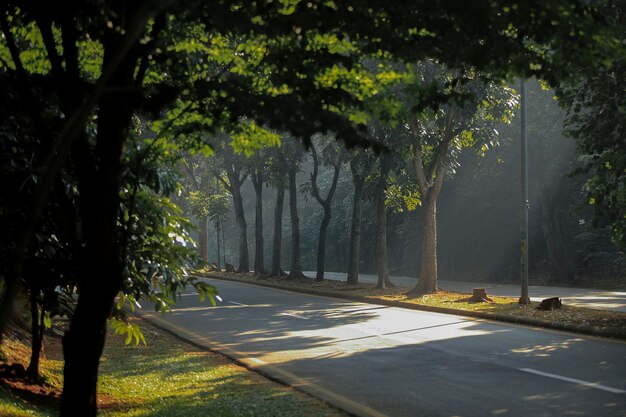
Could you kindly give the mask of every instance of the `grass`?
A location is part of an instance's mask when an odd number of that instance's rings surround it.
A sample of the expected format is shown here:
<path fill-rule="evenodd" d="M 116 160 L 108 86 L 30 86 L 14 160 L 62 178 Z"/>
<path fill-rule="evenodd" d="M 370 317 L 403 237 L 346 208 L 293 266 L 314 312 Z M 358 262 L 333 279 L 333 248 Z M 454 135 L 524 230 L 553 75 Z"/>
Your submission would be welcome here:
<path fill-rule="evenodd" d="M 303 393 L 273 382 L 232 362 L 223 356 L 196 348 L 160 331 L 146 322 L 140 322 L 148 346 L 124 346 L 122 338 L 110 336 L 101 362 L 98 397 L 99 415 L 110 417 L 130 417 L 149 416 L 153 417 L 214 416 L 218 417 L 269 416 L 280 417 L 295 416 L 338 417 L 346 415 Z M 0 385 L 0 415 L 9 417 L 36 416 L 55 416 L 58 405 L 46 400 L 46 396 L 33 399 L 33 393 L 12 391 L 5 385 Z M 25 364 L 28 359 L 28 347 L 23 340 L 9 336 L 0 348 L 6 362 L 19 362 Z M 55 391 L 61 388 L 62 359 L 58 357 L 45 359 L 43 368 L 48 385 L 45 390 Z M 47 338 L 47 345 L 60 344 L 60 339 Z"/>
<path fill-rule="evenodd" d="M 362 283 L 351 285 L 341 281 L 327 280 L 317 282 L 311 279 L 290 280 L 285 278 L 267 277 L 261 277 L 251 274 L 229 273 L 219 273 L 202 271 L 204 276 L 216 278 L 224 278 L 238 281 L 330 296 L 350 297 L 366 302 L 390 302 L 402 307 L 430 307 L 456 310 L 460 314 L 470 311 L 484 313 L 495 319 L 506 317 L 513 319 L 529 319 L 543 322 L 592 328 L 615 337 L 626 338 L 626 313 L 591 309 L 564 305 L 560 310 L 548 311 L 537 310 L 538 302 L 533 302 L 528 305 L 519 305 L 517 297 L 503 297 L 488 295 L 493 301 L 475 303 L 461 301 L 471 294 L 440 290 L 436 293 L 415 298 L 405 295 L 411 288 L 397 286 L 386 289 L 376 289 L 375 285 Z"/>

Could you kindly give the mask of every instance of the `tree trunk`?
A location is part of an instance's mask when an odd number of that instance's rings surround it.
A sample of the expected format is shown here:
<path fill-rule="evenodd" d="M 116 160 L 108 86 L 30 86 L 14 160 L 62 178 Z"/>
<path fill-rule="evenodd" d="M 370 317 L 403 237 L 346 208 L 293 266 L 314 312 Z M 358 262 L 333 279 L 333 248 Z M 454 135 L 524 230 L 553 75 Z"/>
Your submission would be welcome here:
<path fill-rule="evenodd" d="M 27 375 L 31 380 L 36 381 L 39 379 L 39 371 L 40 355 L 43 342 L 44 312 L 42 308 L 41 318 L 39 314 L 37 299 L 38 289 L 32 288 L 30 290 L 31 330 L 31 355 L 29 365 L 27 369 Z"/>
<path fill-rule="evenodd" d="M 110 298 L 97 293 L 85 292 L 80 295 L 78 304 L 69 329 L 64 336 L 63 345 L 65 362 L 64 371 L 64 384 L 60 416 L 84 416 L 95 417 L 97 411 L 96 392 L 99 363 L 105 342 L 106 330 L 106 322 L 111 310 Z M 106 279 L 102 273 L 92 279 Z"/>
<path fill-rule="evenodd" d="M 383 168 L 384 164 L 382 160 L 383 156 L 381 156 L 381 171 L 378 183 L 377 198 L 377 236 L 376 257 L 378 280 L 376 288 L 385 289 L 389 280 L 387 251 L 386 226 L 387 219 L 386 215 L 385 192 L 387 184 L 387 170 Z"/>
<path fill-rule="evenodd" d="M 215 224 L 216 235 L 216 239 L 217 259 L 217 267 L 218 271 L 221 271 L 221 257 L 220 236 L 220 230 L 221 226 L 219 220 L 217 220 Z"/>
<path fill-rule="evenodd" d="M 364 180 L 362 176 L 353 174 L 354 188 L 353 206 L 351 226 L 349 260 L 347 282 L 350 284 L 357 284 L 359 272 L 360 250 L 361 224 L 361 212 Z"/>
<path fill-rule="evenodd" d="M 273 234 L 272 259 L 271 276 L 280 276 L 282 273 L 281 265 L 282 235 L 282 220 L 284 201 L 285 191 L 285 187 L 278 187 L 277 191 L 274 215 L 274 229 Z"/>
<path fill-rule="evenodd" d="M 204 216 L 200 221 L 200 231 L 199 235 L 200 245 L 200 251 L 201 259 L 206 262 L 210 261 L 209 260 L 208 255 L 208 216 Z"/>
<path fill-rule="evenodd" d="M 317 264 L 316 276 L 315 281 L 324 281 L 325 263 L 325 247 L 327 231 L 328 226 L 332 217 L 331 212 L 330 201 L 327 201 L 327 203 L 323 205 L 324 215 L 320 225 L 319 239 L 318 243 Z"/>
<path fill-rule="evenodd" d="M 123 268 L 122 249 L 119 241 L 118 214 L 120 206 L 121 166 L 123 144 L 128 135 L 131 116 L 134 110 L 133 101 L 129 99 L 126 87 L 134 85 L 135 61 L 131 58 L 126 58 L 117 67 L 115 74 L 111 78 L 110 85 L 117 87 L 101 99 L 98 109 L 98 123 L 95 147 L 91 150 L 86 138 L 75 145 L 73 157 L 78 181 L 83 238 L 83 246 L 79 257 L 78 278 L 79 297 L 69 330 L 65 334 L 63 343 L 64 355 L 64 384 L 60 413 L 61 417 L 71 416 L 94 417 L 97 411 L 96 395 L 99 363 L 105 341 L 106 322 L 111 312 L 114 299 L 122 286 Z M 117 51 L 124 43 L 123 36 L 111 32 L 104 40 L 103 72 L 107 70 Z"/>
<path fill-rule="evenodd" d="M 556 201 L 552 201 L 551 208 L 546 207 L 546 203 L 539 199 L 538 201 L 542 218 L 541 227 L 543 237 L 545 241 L 550 269 L 551 276 L 554 281 L 561 284 L 571 284 L 573 280 L 573 269 L 565 243 L 565 240 L 561 229 L 560 218 L 556 205 Z"/>
<path fill-rule="evenodd" d="M 254 270 L 256 274 L 266 274 L 264 263 L 264 249 L 263 226 L 263 213 L 262 215 L 263 207 L 262 195 L 263 187 L 263 176 L 259 174 L 253 176 L 252 180 L 254 187 L 256 199 L 255 204 L 255 251 Z"/>
<path fill-rule="evenodd" d="M 249 264 L 249 255 L 247 235 L 247 223 L 245 218 L 245 214 L 243 206 L 243 201 L 240 189 L 241 185 L 238 181 L 234 181 L 231 177 L 232 194 L 235 212 L 236 220 L 239 227 L 240 234 L 239 235 L 239 265 L 238 272 L 249 272 L 250 269 Z"/>
<path fill-rule="evenodd" d="M 300 236 L 299 221 L 297 205 L 296 169 L 294 167 L 289 169 L 289 197 L 291 226 L 291 260 L 290 265 L 289 278 L 299 278 L 303 277 L 300 255 Z"/>
<path fill-rule="evenodd" d="M 436 218 L 436 194 L 430 193 L 425 200 L 424 205 L 424 215 L 423 220 L 421 262 L 420 271 L 417 286 L 408 293 L 410 296 L 419 296 L 433 293 L 437 291 L 437 282 L 438 278 L 437 271 L 437 241 Z"/>

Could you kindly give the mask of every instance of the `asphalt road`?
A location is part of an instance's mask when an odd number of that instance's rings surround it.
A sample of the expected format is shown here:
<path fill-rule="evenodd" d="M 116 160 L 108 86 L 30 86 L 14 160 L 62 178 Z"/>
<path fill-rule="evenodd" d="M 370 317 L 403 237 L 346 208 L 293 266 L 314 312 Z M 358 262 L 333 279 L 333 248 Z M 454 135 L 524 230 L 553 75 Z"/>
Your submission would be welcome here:
<path fill-rule="evenodd" d="M 551 297 L 560 297 L 565 304 L 596 309 L 610 310 L 626 312 L 626 291 L 614 291 L 566 287 L 529 286 L 529 293 L 532 301 L 538 301 Z M 439 280 L 439 286 L 447 290 L 471 293 L 473 288 L 478 287 L 486 288 L 488 294 L 500 296 L 509 296 L 520 297 L 520 285 Z M 391 280 L 394 284 L 410 287 L 415 286 L 417 279 L 413 277 L 392 276 Z M 348 278 L 346 273 L 331 272 L 325 272 L 325 278 L 344 281 Z M 359 281 L 366 283 L 377 283 L 377 276 L 368 274 L 359 274 Z M 305 271 L 306 276 L 315 277 L 315 271 Z"/>
<path fill-rule="evenodd" d="M 210 280 L 219 290 L 223 301 L 216 307 L 200 303 L 195 293 L 184 294 L 171 314 L 163 315 L 143 309 L 145 317 L 201 345 L 227 353 L 259 371 L 298 387 L 359 416 L 435 416 L 456 417 L 512 416 L 626 416 L 626 343 L 565 333 L 497 323 L 463 317 L 372 305 L 293 293 L 231 282 Z"/>

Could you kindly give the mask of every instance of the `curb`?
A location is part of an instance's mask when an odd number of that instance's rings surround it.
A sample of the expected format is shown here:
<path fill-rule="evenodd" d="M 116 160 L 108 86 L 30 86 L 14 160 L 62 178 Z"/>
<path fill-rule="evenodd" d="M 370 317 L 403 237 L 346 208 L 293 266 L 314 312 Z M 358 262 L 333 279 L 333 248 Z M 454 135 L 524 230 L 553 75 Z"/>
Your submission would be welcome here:
<path fill-rule="evenodd" d="M 409 309 L 476 318 L 536 327 L 582 334 L 598 337 L 622 340 L 626 340 L 626 334 L 597 327 L 566 323 L 557 323 L 531 318 L 510 316 L 499 314 L 454 309 L 441 307 L 418 305 L 401 301 L 368 298 L 368 297 L 333 291 L 318 290 L 311 288 L 294 288 L 290 286 L 264 282 L 260 280 L 253 282 L 219 274 L 195 275 L 200 278 L 215 279 L 284 290 L 296 293 L 323 296 L 371 304 Z"/>

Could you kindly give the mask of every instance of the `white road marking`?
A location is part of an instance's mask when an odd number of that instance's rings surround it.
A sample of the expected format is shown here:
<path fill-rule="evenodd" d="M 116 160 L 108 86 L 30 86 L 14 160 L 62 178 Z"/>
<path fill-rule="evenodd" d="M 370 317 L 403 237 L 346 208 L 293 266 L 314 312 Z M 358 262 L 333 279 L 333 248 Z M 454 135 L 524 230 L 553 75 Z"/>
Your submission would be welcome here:
<path fill-rule="evenodd" d="M 240 303 L 234 301 L 230 301 L 228 302 L 235 305 L 244 306 L 248 306 L 248 305 Z"/>
<path fill-rule="evenodd" d="M 574 383 L 606 391 L 613 393 L 620 394 L 626 393 L 626 391 L 616 388 L 611 387 L 596 383 L 562 376 L 554 374 L 544 372 L 528 368 L 519 368 L 519 370 L 530 373 L 556 379 Z"/>
<path fill-rule="evenodd" d="M 267 363 L 259 359 L 255 358 L 249 358 L 250 360 L 251 361 L 257 364 L 262 365 L 266 364 Z"/>
<path fill-rule="evenodd" d="M 285 313 L 281 313 L 281 315 L 284 315 L 296 318 L 305 320 L 309 320 L 309 318 L 305 317 L 295 314 Z"/>
<path fill-rule="evenodd" d="M 192 292 L 190 293 L 183 293 L 179 294 L 180 297 L 185 296 L 200 295 L 196 292 Z"/>

